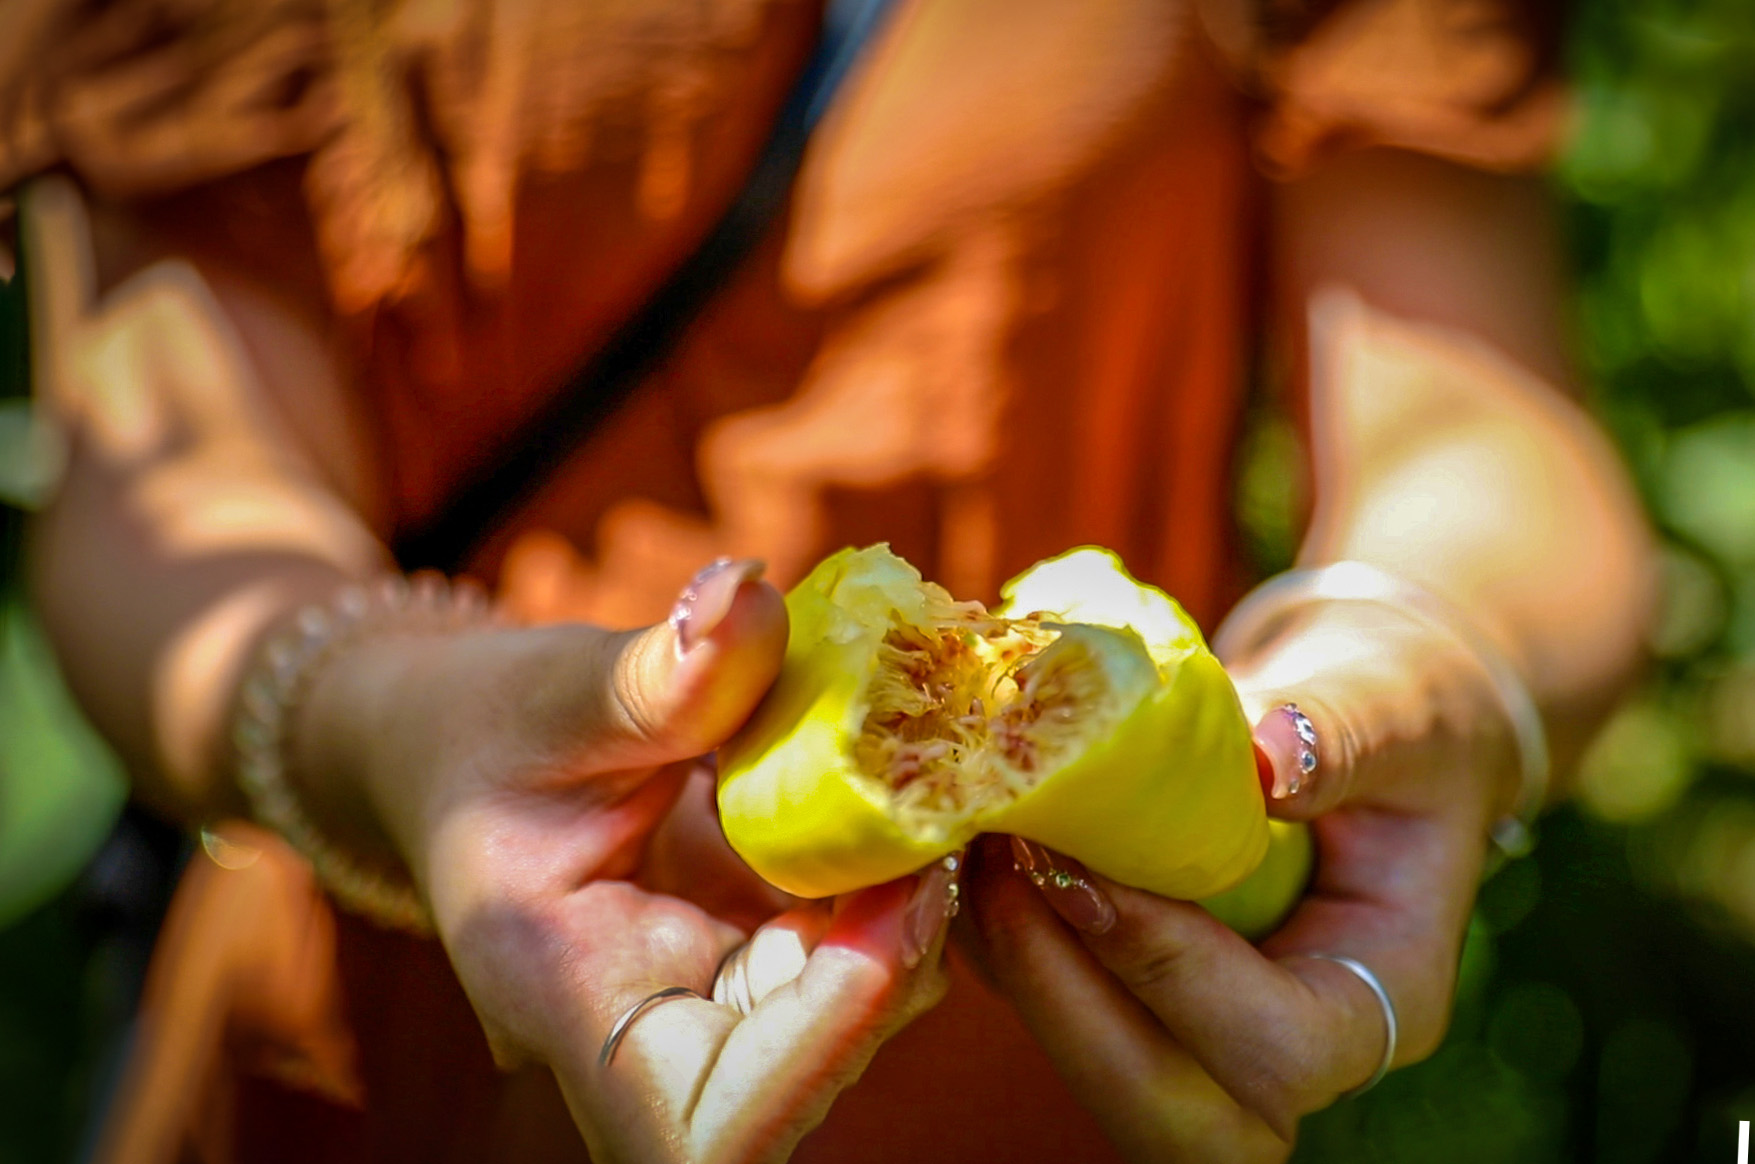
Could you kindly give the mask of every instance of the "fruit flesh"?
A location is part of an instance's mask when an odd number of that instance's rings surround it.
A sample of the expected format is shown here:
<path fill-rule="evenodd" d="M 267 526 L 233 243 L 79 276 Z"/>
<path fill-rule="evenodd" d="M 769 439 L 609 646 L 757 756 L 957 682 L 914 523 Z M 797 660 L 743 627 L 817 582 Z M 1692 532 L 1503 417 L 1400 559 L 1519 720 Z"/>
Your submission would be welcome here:
<path fill-rule="evenodd" d="M 1047 622 L 1037 612 L 1015 620 L 989 614 L 979 603 L 956 603 L 936 587 L 926 583 L 926 626 L 897 619 L 879 643 L 876 668 L 864 694 L 869 706 L 854 753 L 861 771 L 889 788 L 897 819 L 919 831 L 948 831 L 967 817 L 988 812 L 1030 790 L 1040 775 L 1057 767 L 1069 754 L 1114 726 L 1121 699 L 1141 694 L 1149 680 L 1114 661 L 1106 668 L 1098 657 L 1105 645 L 1084 631 Z M 1133 680 L 1127 693 L 1113 691 L 1115 673 Z"/>
<path fill-rule="evenodd" d="M 720 808 L 727 837 L 755 870 L 784 890 L 811 897 L 843 892 L 912 872 L 985 831 L 1013 833 L 1066 853 L 1107 877 L 1169 896 L 1199 898 L 1231 888 L 1255 867 L 1267 846 L 1266 820 L 1248 730 L 1228 679 L 1186 616 L 1161 592 L 1134 582 L 1106 551 L 1080 550 L 1035 568 L 1007 587 L 1008 602 L 995 612 L 956 601 L 882 546 L 832 555 L 787 597 L 793 627 L 780 679 L 749 724 L 720 751 Z"/>

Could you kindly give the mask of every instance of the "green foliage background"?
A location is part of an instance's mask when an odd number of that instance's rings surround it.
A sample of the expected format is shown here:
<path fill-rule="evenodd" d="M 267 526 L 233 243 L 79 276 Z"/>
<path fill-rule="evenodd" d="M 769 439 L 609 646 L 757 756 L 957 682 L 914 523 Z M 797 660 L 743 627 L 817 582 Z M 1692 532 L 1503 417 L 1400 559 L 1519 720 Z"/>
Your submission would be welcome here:
<path fill-rule="evenodd" d="M 1506 867 L 1484 886 L 1469 942 L 1452 1035 L 1433 1060 L 1392 1076 L 1375 1092 L 1307 1121 L 1301 1161 L 1734 1161 L 1737 1119 L 1755 1119 L 1755 6 L 1744 0 L 1583 0 L 1575 4 L 1569 59 L 1583 116 L 1553 181 L 1568 211 L 1578 275 L 1577 320 L 1596 410 L 1621 445 L 1664 543 L 1665 602 L 1651 645 L 1657 662 L 1643 690 L 1612 720 L 1583 763 L 1578 800 L 1545 820 L 1536 856 Z M 1277 528 L 1266 487 L 1245 473 L 1245 512 L 1260 512 L 1258 545 L 1271 553 Z"/>
<path fill-rule="evenodd" d="M 1546 819 L 1536 856 L 1506 867 L 1485 885 L 1468 942 L 1452 1035 L 1430 1062 L 1394 1074 L 1374 1092 L 1305 1121 L 1300 1161 L 1733 1161 L 1736 1119 L 1755 1119 L 1755 5 L 1745 0 L 1586 0 L 1576 5 L 1570 57 L 1584 116 L 1554 183 L 1568 209 L 1579 272 L 1578 321 L 1598 412 L 1621 445 L 1664 541 L 1665 607 L 1651 643 L 1657 662 L 1641 693 L 1613 720 L 1585 762 L 1577 801 Z M 73 713 L 21 608 L 0 594 L 0 1164 L 45 1164 L 74 1156 L 124 1028 L 129 972 L 67 885 L 115 817 L 122 789 L 116 767 Z M 1285 427 L 1265 419 L 1249 444 L 1238 496 L 1248 535 L 1264 566 L 1287 560 L 1292 543 L 1297 447 Z M 0 397 L 22 393 L 24 362 L 18 284 L 0 289 Z M 6 578 L 18 519 L 0 507 L 0 579 Z M 0 458 L 18 454 L 8 443 L 0 398 Z"/>

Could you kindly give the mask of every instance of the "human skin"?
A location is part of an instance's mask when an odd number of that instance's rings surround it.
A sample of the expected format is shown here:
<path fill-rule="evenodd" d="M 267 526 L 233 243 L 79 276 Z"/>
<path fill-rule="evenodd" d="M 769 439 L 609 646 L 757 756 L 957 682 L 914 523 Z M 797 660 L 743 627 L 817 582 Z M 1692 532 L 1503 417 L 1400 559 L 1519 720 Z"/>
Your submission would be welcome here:
<path fill-rule="evenodd" d="M 764 1029 L 803 1052 L 739 1105 L 724 1074 L 724 1110 L 680 1103 L 739 1029 L 706 1003 L 670 1002 L 641 1020 L 606 1084 L 588 1057 L 618 1010 L 661 984 L 705 981 L 719 955 L 746 931 L 651 885 L 632 858 L 681 785 L 681 764 L 733 730 L 771 677 L 784 636 L 771 587 L 741 584 L 707 653 L 678 663 L 669 627 L 623 637 L 577 626 L 369 642 L 326 665 L 295 728 L 302 794 L 331 837 L 410 868 L 499 1057 L 551 1064 L 593 1149 L 636 1156 L 664 1141 L 683 1159 L 781 1156 L 890 1031 L 937 996 L 936 928 L 921 958 L 908 892 L 942 893 L 942 885 L 895 886 L 853 908 Z M 1122 1149 L 1140 1158 L 1271 1159 L 1285 1154 L 1298 1118 L 1369 1076 L 1383 1043 L 1376 1000 L 1341 967 L 1294 956 L 1315 951 L 1358 956 L 1384 979 L 1402 1015 L 1401 1064 L 1428 1054 L 1442 1033 L 1489 820 L 1512 799 L 1512 755 L 1503 718 L 1467 651 L 1412 619 L 1339 607 L 1232 667 L 1253 713 L 1295 698 L 1315 719 L 1325 745 L 1317 780 L 1273 811 L 1317 823 L 1319 878 L 1295 918 L 1257 951 L 1192 908 L 1105 886 L 1115 923 L 1089 935 L 1061 921 L 1093 914 L 1037 894 L 1001 851 L 975 863 L 977 947 L 1063 1073 Z M 100 251 L 139 276 L 99 297 L 71 190 L 36 188 L 26 204 L 43 391 L 73 428 L 74 454 L 66 487 L 36 527 L 32 559 L 40 602 L 76 693 L 129 759 L 143 800 L 189 822 L 239 810 L 223 732 L 238 678 L 257 640 L 292 609 L 390 564 L 338 353 L 318 308 L 205 258 L 177 268 L 112 219 L 100 219 Z M 1529 185 L 1386 152 L 1337 163 L 1283 191 L 1279 254 L 1291 335 L 1302 338 L 1321 289 L 1330 325 L 1310 400 L 1316 506 L 1305 559 L 1363 558 L 1429 586 L 1469 612 L 1526 674 L 1562 755 L 1575 748 L 1635 660 L 1647 583 L 1638 511 L 1602 441 L 1565 400 L 1558 283 L 1540 197 Z M 681 1032 L 704 1052 L 667 1075 L 652 1051 Z M 1590 586 L 1569 584 L 1588 561 Z"/>
<path fill-rule="evenodd" d="M 547 1064 L 595 1160 L 782 1160 L 888 1035 L 941 996 L 950 878 L 938 869 L 827 903 L 739 902 L 713 912 L 666 890 L 718 855 L 685 833 L 641 859 L 696 762 L 744 720 L 777 671 L 787 635 L 783 600 L 748 564 L 735 564 L 698 586 L 689 621 L 618 634 L 586 625 L 494 630 L 438 638 L 374 637 L 320 670 L 289 736 L 302 799 L 327 834 L 366 860 L 387 858 L 412 874 L 500 1064 Z M 274 401 L 340 398 L 318 338 L 293 311 L 216 271 L 156 262 L 107 297 L 95 297 L 82 208 L 70 185 L 49 182 L 26 199 L 41 393 L 74 423 L 73 467 L 64 492 L 34 532 L 40 606 L 67 651 L 69 680 L 130 759 L 143 799 L 194 824 L 241 809 L 225 771 L 223 730 L 239 667 L 257 640 L 298 602 L 325 599 L 344 579 L 381 570 L 389 560 L 356 507 L 341 500 L 348 445 L 313 454 L 278 422 Z M 746 1018 L 707 1000 L 674 999 L 640 1016 L 606 1069 L 596 1056 L 618 1014 L 661 987 L 682 984 L 710 992 L 716 966 L 764 919 L 764 932 L 794 935 L 790 963 Z"/>
<path fill-rule="evenodd" d="M 1315 721 L 1321 764 L 1296 794 L 1284 795 L 1295 747 L 1270 715 L 1258 732 L 1275 817 L 1312 821 L 1318 860 L 1309 893 L 1281 929 L 1255 948 L 1197 909 L 1092 878 L 1093 891 L 1034 889 L 1012 866 L 1071 865 L 1040 850 L 990 844 L 970 866 L 978 951 L 1070 1085 L 1127 1155 L 1138 1160 L 1279 1160 L 1289 1154 L 1299 1119 L 1371 1077 L 1386 1043 L 1381 1006 L 1357 976 L 1316 954 L 1351 956 L 1374 970 L 1395 1003 L 1400 1027 L 1395 1066 L 1421 1060 L 1439 1045 L 1449 1017 L 1461 945 L 1494 820 L 1513 807 L 1519 775 L 1506 715 L 1479 665 L 1455 636 L 1382 605 L 1334 604 L 1228 665 L 1252 717 L 1294 701 Z M 1635 500 L 1612 454 L 1572 400 L 1556 240 L 1539 182 L 1469 172 L 1437 161 L 1384 151 L 1348 156 L 1278 190 L 1276 267 L 1283 284 L 1281 310 L 1307 383 L 1316 503 L 1301 562 L 1363 559 L 1448 598 L 1514 663 L 1541 709 L 1561 774 L 1635 667 L 1651 598 L 1647 537 Z"/>

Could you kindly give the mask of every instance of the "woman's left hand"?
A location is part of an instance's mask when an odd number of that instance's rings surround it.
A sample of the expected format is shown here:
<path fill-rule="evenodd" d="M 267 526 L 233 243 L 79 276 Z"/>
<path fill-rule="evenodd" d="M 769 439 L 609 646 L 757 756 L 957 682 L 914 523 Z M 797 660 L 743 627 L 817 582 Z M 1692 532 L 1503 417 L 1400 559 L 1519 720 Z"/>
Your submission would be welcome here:
<path fill-rule="evenodd" d="M 1255 658 L 1233 661 L 1233 676 L 1253 723 L 1272 816 L 1312 821 L 1318 863 L 1307 894 L 1278 932 L 1254 947 L 1201 908 L 1111 883 L 1036 845 L 988 837 L 970 868 L 970 890 L 980 959 L 1010 997 L 1069 1085 L 1127 1156 L 1140 1160 L 1278 1160 L 1289 1154 L 1300 1118 L 1373 1078 L 1389 1044 L 1384 1007 L 1360 976 L 1324 956 L 1351 958 L 1372 970 L 1392 999 L 1397 1022 L 1392 1065 L 1415 1063 L 1437 1048 L 1448 1022 L 1464 932 L 1482 869 L 1488 823 L 1509 798 L 1513 748 L 1490 686 L 1469 653 L 1442 634 L 1381 607 L 1332 607 L 1297 635 Z M 1317 769 L 1288 795 L 1298 744 L 1282 704 L 1293 702 L 1312 720 L 1319 739 Z M 1044 877 L 1039 891 L 1023 873 L 1040 872 L 1045 861 L 1076 875 L 1070 888 Z"/>

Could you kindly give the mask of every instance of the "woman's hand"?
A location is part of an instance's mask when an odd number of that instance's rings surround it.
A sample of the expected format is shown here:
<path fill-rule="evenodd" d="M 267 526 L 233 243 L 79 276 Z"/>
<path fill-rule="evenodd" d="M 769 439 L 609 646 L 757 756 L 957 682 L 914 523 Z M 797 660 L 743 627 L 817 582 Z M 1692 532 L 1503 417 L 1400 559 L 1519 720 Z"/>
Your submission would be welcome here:
<path fill-rule="evenodd" d="M 1255 948 L 1193 903 L 1170 901 L 1108 882 L 1039 847 L 989 837 L 970 873 L 979 954 L 1072 1087 L 1126 1154 L 1137 1160 L 1278 1160 L 1289 1153 L 1299 1119 L 1370 1079 L 1383 1057 L 1387 1035 L 1383 1007 L 1360 977 L 1318 954 L 1354 958 L 1376 974 L 1392 998 L 1399 1023 L 1394 1066 L 1415 1062 L 1435 1050 L 1448 1022 L 1461 943 L 1481 871 L 1488 823 L 1511 798 L 1512 744 L 1489 685 L 1466 651 L 1442 634 L 1380 607 L 1338 606 L 1257 658 L 1233 661 L 1235 679 L 1253 721 L 1267 785 L 1286 793 L 1297 748 L 1280 705 L 1293 701 L 1311 718 L 1319 738 L 1319 765 L 1296 793 L 1269 799 L 1273 816 L 1312 821 L 1318 864 L 1307 895 L 1279 931 Z M 1046 860 L 1081 875 L 1089 889 L 1046 882 L 1040 892 L 1013 867 L 1029 871 Z"/>
<path fill-rule="evenodd" d="M 752 563 L 725 562 L 697 577 L 668 624 L 622 635 L 580 625 L 486 631 L 428 639 L 366 639 L 320 671 L 297 729 L 294 772 L 331 834 L 367 853 L 396 854 L 410 869 L 498 1060 L 505 1064 L 534 1060 L 550 1065 L 596 1160 L 747 1160 L 783 1158 L 888 1035 L 937 1000 L 945 986 L 938 959 L 952 895 L 943 870 L 873 889 L 836 903 L 792 909 L 768 924 L 752 968 L 756 1006 L 746 1017 L 713 1002 L 677 997 L 641 1012 L 606 1066 L 598 1058 L 616 1018 L 658 990 L 679 985 L 710 996 L 716 969 L 747 932 L 662 888 L 674 881 L 674 866 L 702 852 L 698 829 L 671 827 L 656 861 L 648 861 L 649 845 L 699 760 L 741 724 L 777 674 L 788 633 L 783 601 Z M 704 887 L 704 896 L 742 900 L 746 916 L 771 916 L 775 900 L 736 884 Z"/>

